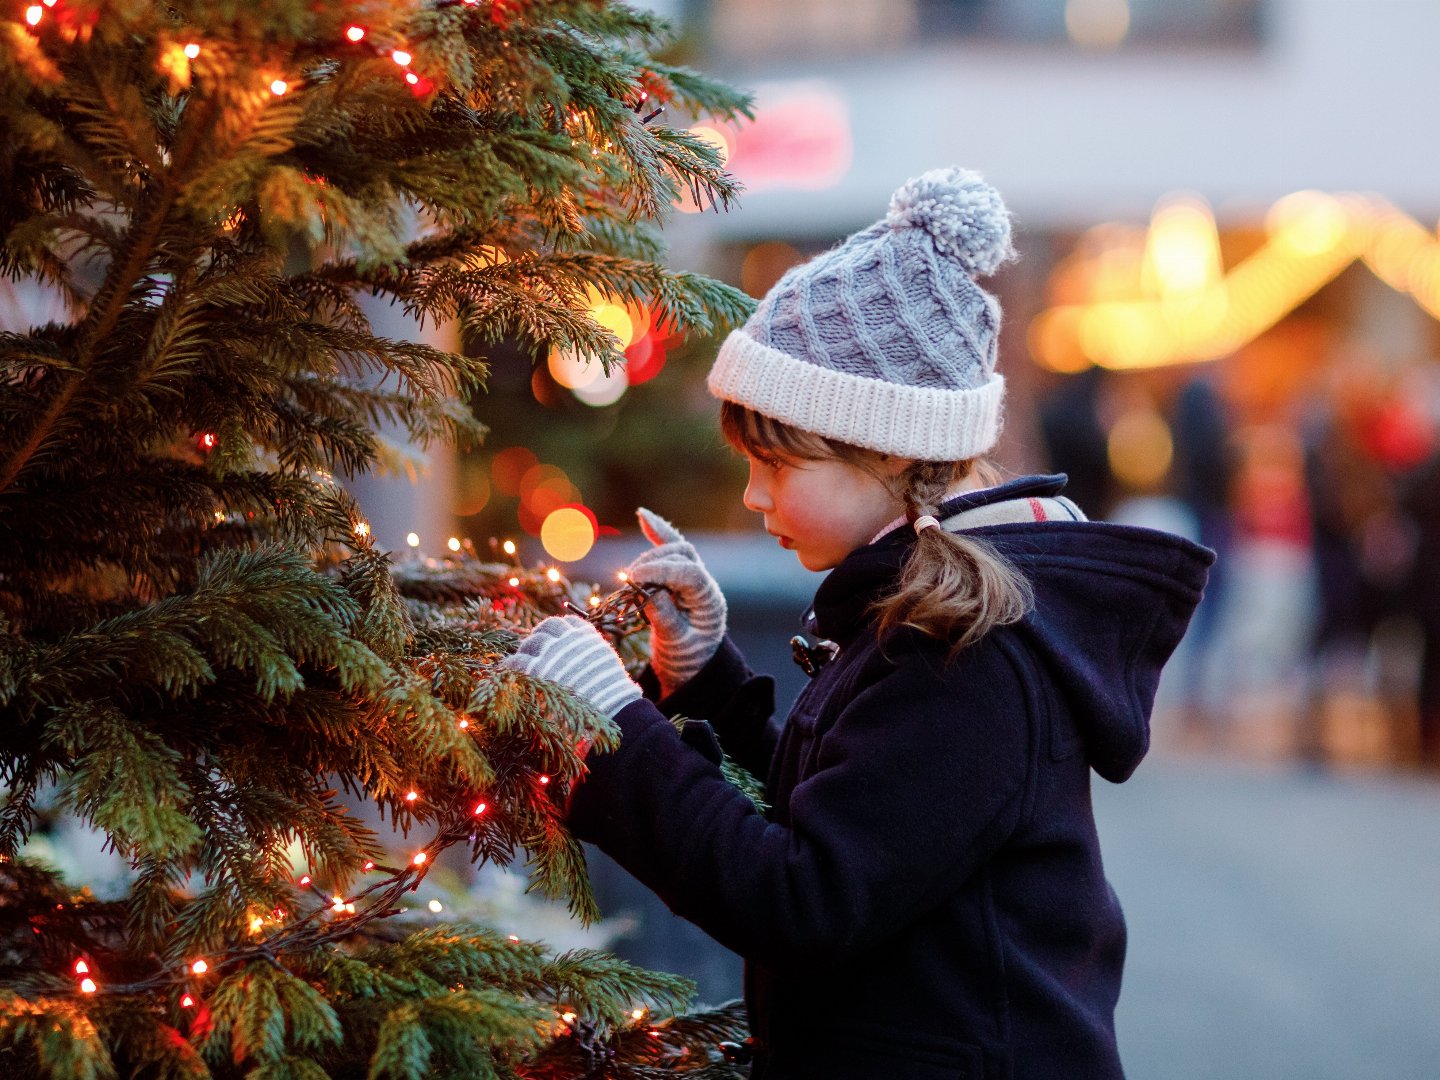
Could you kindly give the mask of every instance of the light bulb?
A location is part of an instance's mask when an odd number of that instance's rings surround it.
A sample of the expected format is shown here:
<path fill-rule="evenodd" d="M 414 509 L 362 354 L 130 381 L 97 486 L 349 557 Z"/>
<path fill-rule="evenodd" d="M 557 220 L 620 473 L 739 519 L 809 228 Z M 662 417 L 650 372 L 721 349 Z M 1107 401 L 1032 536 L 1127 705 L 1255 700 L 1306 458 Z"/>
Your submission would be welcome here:
<path fill-rule="evenodd" d="M 199 45 L 195 43 L 189 43 L 184 46 L 183 52 L 186 57 L 193 60 L 199 56 L 201 49 Z"/>
<path fill-rule="evenodd" d="M 515 543 L 511 540 L 507 540 L 503 543 L 502 548 L 505 554 L 513 556 L 517 550 Z"/>
<path fill-rule="evenodd" d="M 285 94 L 289 88 L 286 80 L 276 79 L 271 82 L 269 88 L 272 94 L 276 96 L 281 96 Z"/>
<path fill-rule="evenodd" d="M 363 40 L 366 35 L 366 29 L 357 25 L 352 25 L 346 29 L 345 35 L 350 42 L 357 42 Z"/>
<path fill-rule="evenodd" d="M 34 5 L 26 8 L 25 18 L 27 23 L 31 26 L 36 26 L 40 21 L 43 15 L 44 9 L 38 5 Z"/>
<path fill-rule="evenodd" d="M 419 797 L 417 792 L 411 789 L 405 796 L 405 801 L 414 803 Z"/>
<path fill-rule="evenodd" d="M 88 994 L 95 993 L 98 988 L 94 980 L 87 977 L 80 983 L 80 988 L 83 992 Z"/>
<path fill-rule="evenodd" d="M 410 53 L 402 50 L 394 50 L 392 53 L 392 58 L 396 64 L 403 67 L 407 66 L 411 63 L 412 57 Z"/>
<path fill-rule="evenodd" d="M 436 913 L 443 911 L 443 906 L 440 901 L 432 899 L 429 902 L 427 906 L 431 912 Z"/>
<path fill-rule="evenodd" d="M 192 973 L 199 975 L 208 972 L 208 962 L 202 958 L 194 961 L 190 966 Z"/>
<path fill-rule="evenodd" d="M 183 995 L 180 1004 L 182 1008 L 190 1008 L 194 1006 L 195 1002 L 193 997 L 189 993 Z"/>
<path fill-rule="evenodd" d="M 460 539 L 452 536 L 447 541 L 447 547 L 453 552 L 460 552 L 462 545 Z"/>
<path fill-rule="evenodd" d="M 86 961 L 82 959 L 81 960 L 77 960 L 74 966 L 74 972 L 78 975 L 88 974 L 90 970 Z"/>
<path fill-rule="evenodd" d="M 413 856 L 412 863 L 413 865 L 418 866 L 425 864 L 428 859 L 428 854 L 424 851 L 420 851 Z"/>
<path fill-rule="evenodd" d="M 546 578 L 553 583 L 559 582 L 561 575 L 557 568 L 552 567 L 546 571 Z"/>
<path fill-rule="evenodd" d="M 479 802 L 475 808 L 474 815 L 478 816 L 483 814 L 487 808 L 487 803 L 483 802 Z"/>
<path fill-rule="evenodd" d="M 418 548 L 420 541 L 418 534 L 412 531 L 412 532 L 407 533 L 406 540 L 407 544 L 412 548 Z"/>
<path fill-rule="evenodd" d="M 508 584 L 512 587 L 518 587 L 520 583 L 519 577 L 513 577 L 513 576 L 508 579 Z"/>

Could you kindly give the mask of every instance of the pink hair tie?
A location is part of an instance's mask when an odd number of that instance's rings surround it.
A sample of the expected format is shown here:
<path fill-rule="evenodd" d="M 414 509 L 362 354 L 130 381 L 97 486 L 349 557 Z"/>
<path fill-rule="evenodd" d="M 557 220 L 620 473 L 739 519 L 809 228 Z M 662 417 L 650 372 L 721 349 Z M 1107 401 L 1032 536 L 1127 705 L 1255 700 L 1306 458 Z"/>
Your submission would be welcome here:
<path fill-rule="evenodd" d="M 925 514 L 916 518 L 913 524 L 913 527 L 917 535 L 929 528 L 940 528 L 940 522 L 933 515 Z"/>

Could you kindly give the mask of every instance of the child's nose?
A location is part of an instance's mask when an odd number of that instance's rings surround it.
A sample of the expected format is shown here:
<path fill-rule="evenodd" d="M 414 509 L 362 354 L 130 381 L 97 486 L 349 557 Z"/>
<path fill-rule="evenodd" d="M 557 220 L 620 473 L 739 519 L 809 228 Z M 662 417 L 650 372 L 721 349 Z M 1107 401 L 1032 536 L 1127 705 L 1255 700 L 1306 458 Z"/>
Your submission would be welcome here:
<path fill-rule="evenodd" d="M 757 474 L 757 470 L 752 464 L 748 481 L 743 496 L 743 505 L 752 512 L 763 513 L 768 512 L 772 507 L 767 487 Z"/>

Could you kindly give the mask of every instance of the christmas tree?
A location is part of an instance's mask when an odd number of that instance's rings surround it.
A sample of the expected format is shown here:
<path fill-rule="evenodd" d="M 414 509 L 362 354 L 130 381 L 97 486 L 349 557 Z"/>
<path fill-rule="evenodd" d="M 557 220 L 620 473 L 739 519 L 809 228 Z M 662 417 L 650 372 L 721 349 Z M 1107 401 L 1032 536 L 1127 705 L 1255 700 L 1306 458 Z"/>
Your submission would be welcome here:
<path fill-rule="evenodd" d="M 723 209 L 736 193 L 713 148 L 665 117 L 744 112 L 740 94 L 656 58 L 666 30 L 654 17 L 602 0 L 408 0 L 321 4 L 293 0 L 45 0 L 0 20 L 1 270 L 11 282 L 39 282 L 63 298 L 69 317 L 0 333 L 0 992 L 0 1047 L 12 1072 L 37 1077 L 319 1077 L 729 1075 L 714 1047 L 738 1030 L 733 1010 L 667 1019 L 688 997 L 682 979 L 638 971 L 595 951 L 559 954 L 484 927 L 410 924 L 406 901 L 446 847 L 503 865 L 524 854 L 536 889 L 593 918 L 581 850 L 562 826 L 564 793 L 583 775 L 582 751 L 613 745 L 614 728 L 573 696 L 497 667 L 531 624 L 571 602 L 590 607 L 635 662 L 644 661 L 629 607 L 488 551 L 397 571 L 339 481 L 377 466 L 381 424 L 399 424 L 415 442 L 482 438 L 470 401 L 485 383 L 487 343 L 569 349 L 597 364 L 619 363 L 618 341 L 586 315 L 591 294 L 648 306 L 677 330 L 709 332 L 744 317 L 748 301 L 720 283 L 660 267 L 659 225 L 679 194 Z M 59 815 L 93 826 L 132 868 L 124 895 L 102 899 L 27 854 L 27 840 Z M 424 320 L 461 322 L 473 356 L 376 336 L 359 301 L 372 295 Z M 377 811 L 410 845 L 395 859 L 371 824 Z"/>

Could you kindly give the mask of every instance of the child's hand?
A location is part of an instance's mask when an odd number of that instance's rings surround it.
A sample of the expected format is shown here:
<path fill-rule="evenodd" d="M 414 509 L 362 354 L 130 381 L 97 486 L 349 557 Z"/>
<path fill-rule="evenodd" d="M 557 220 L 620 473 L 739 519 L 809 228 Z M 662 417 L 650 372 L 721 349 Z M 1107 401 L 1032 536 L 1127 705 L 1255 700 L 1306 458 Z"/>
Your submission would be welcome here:
<path fill-rule="evenodd" d="M 694 547 L 667 520 L 642 507 L 636 513 L 643 533 L 655 547 L 637 557 L 626 570 L 630 580 L 642 585 L 657 586 L 645 608 L 652 625 L 651 664 L 660 684 L 662 694 L 668 696 L 695 675 L 718 650 L 726 631 L 726 604 L 718 586 L 704 566 Z"/>
<path fill-rule="evenodd" d="M 643 695 L 640 687 L 630 679 L 621 660 L 609 644 L 589 622 L 576 616 L 549 617 L 537 625 L 515 653 L 503 659 L 501 664 L 530 676 L 562 685 L 590 703 L 597 710 L 611 719 L 627 704 Z"/>

